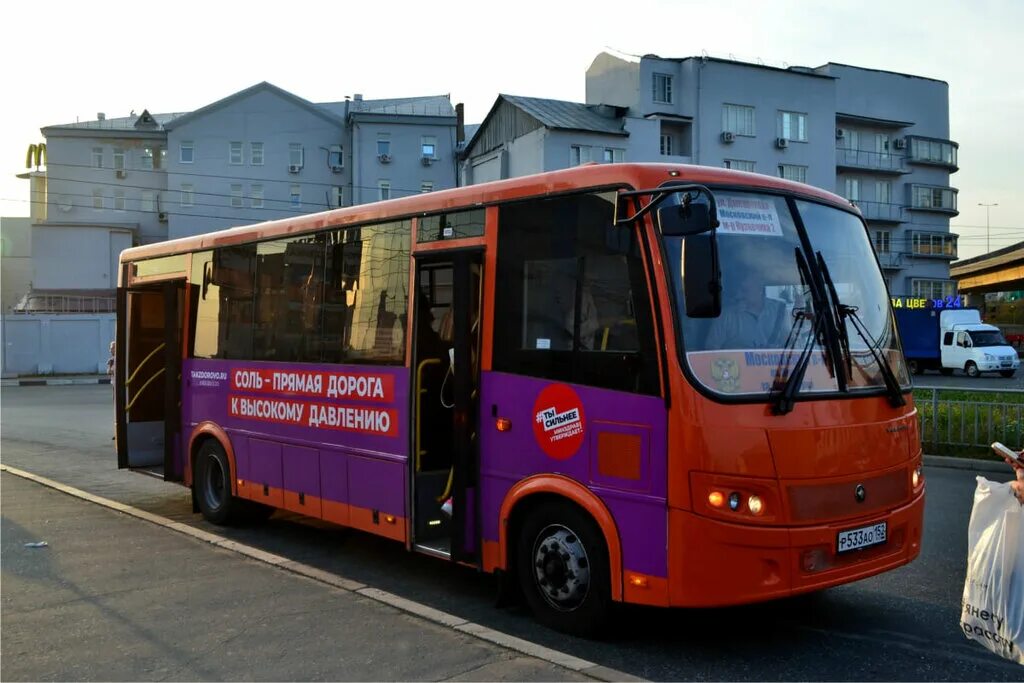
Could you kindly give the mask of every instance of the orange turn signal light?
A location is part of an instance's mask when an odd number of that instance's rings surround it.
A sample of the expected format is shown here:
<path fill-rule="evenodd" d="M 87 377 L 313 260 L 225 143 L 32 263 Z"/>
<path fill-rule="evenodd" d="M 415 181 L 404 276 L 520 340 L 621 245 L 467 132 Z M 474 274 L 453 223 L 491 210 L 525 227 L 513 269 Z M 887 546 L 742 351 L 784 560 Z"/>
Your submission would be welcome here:
<path fill-rule="evenodd" d="M 384 517 L 384 521 L 389 524 L 394 524 L 396 521 L 396 517 L 393 515 L 385 515 Z"/>
<path fill-rule="evenodd" d="M 511 430 L 511 421 L 506 418 L 497 418 L 495 422 L 496 427 L 498 431 L 502 432 L 506 432 Z"/>
<path fill-rule="evenodd" d="M 724 504 L 725 498 L 724 494 L 719 491 L 711 491 L 708 496 L 708 502 L 712 507 L 719 508 Z"/>
<path fill-rule="evenodd" d="M 648 579 L 645 577 L 630 574 L 628 580 L 630 585 L 641 588 L 646 588 L 648 585 Z"/>

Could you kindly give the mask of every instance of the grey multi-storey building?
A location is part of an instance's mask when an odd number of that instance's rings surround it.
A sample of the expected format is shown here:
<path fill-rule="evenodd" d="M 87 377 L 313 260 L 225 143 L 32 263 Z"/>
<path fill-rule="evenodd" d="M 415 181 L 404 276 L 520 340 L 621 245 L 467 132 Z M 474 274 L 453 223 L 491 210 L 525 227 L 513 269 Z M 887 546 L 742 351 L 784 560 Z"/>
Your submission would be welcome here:
<path fill-rule="evenodd" d="M 47 152 L 44 191 L 46 206 L 32 226 L 33 270 L 31 308 L 44 308 L 46 298 L 73 292 L 100 295 L 115 288 L 118 256 L 127 247 L 245 224 L 455 186 L 456 180 L 457 112 L 446 95 L 368 101 L 358 94 L 339 102 L 312 103 L 268 83 L 261 83 L 189 113 L 132 115 L 42 128 Z"/>
<path fill-rule="evenodd" d="M 957 170 L 957 144 L 949 139 L 948 85 L 937 80 L 830 63 L 817 68 L 795 67 L 781 68 L 703 57 L 667 59 L 649 55 L 632 62 L 602 52 L 587 71 L 585 104 L 501 94 L 465 149 L 462 176 L 469 183 L 562 168 L 586 162 L 655 161 L 708 165 L 779 176 L 832 190 L 858 204 L 866 220 L 892 293 L 934 297 L 952 294 L 955 286 L 949 275 L 949 262 L 957 257 L 956 236 L 949 232 L 949 218 L 956 215 L 957 190 L 949 185 L 949 174 Z"/>

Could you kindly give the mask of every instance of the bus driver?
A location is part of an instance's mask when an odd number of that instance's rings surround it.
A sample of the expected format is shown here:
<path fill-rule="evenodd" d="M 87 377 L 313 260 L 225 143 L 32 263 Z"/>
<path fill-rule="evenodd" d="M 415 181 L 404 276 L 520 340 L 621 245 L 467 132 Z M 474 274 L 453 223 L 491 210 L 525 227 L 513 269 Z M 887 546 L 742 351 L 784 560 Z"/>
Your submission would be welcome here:
<path fill-rule="evenodd" d="M 734 300 L 723 304 L 722 314 L 713 321 L 708 333 L 705 348 L 709 350 L 718 349 L 780 348 L 784 345 L 787 331 L 786 318 L 786 303 L 777 299 L 770 298 L 765 295 L 763 272 L 755 266 L 745 263 L 742 268 L 737 268 L 739 278 Z"/>

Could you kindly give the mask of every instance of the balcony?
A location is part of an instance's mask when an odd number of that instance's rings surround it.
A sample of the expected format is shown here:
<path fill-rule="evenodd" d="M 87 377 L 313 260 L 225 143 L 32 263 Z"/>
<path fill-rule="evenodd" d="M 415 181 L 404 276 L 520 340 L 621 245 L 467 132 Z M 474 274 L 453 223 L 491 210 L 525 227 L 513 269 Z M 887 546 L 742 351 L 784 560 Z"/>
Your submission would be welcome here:
<path fill-rule="evenodd" d="M 904 206 L 897 204 L 869 201 L 858 200 L 853 202 L 857 207 L 866 221 L 882 223 L 892 223 L 892 224 L 904 222 Z"/>
<path fill-rule="evenodd" d="M 885 270 L 898 270 L 903 268 L 904 252 L 890 252 L 877 252 L 877 255 L 881 268 Z"/>
<path fill-rule="evenodd" d="M 908 185 L 909 201 L 908 209 L 912 211 L 921 211 L 945 214 L 952 216 L 960 215 L 957 209 L 957 199 L 958 189 L 950 187 L 912 184 Z"/>
<path fill-rule="evenodd" d="M 911 257 L 918 258 L 940 259 L 952 261 L 957 259 L 957 241 L 958 235 L 950 233 L 914 231 L 909 234 L 911 241 Z"/>
<path fill-rule="evenodd" d="M 908 158 L 909 163 L 932 166 L 936 166 L 947 169 L 951 172 L 956 172 L 958 168 L 958 143 L 947 140 L 917 136 L 907 136 Z"/>
<path fill-rule="evenodd" d="M 896 175 L 909 173 L 903 155 L 898 155 L 887 152 L 877 152 L 864 150 L 844 148 L 836 148 L 836 163 L 837 169 L 842 170 L 846 169 Z"/>

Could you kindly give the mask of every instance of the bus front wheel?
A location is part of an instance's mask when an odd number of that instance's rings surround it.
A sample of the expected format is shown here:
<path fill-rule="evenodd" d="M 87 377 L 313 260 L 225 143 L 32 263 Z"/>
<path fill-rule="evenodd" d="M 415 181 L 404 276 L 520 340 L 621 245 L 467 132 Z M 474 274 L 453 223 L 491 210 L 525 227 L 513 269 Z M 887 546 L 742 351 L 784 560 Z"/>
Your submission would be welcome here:
<path fill-rule="evenodd" d="M 522 526 L 517 549 L 517 573 L 524 596 L 536 618 L 545 625 L 560 631 L 583 637 L 599 636 L 607 623 L 611 605 L 608 552 L 601 531 L 590 516 L 571 503 L 559 501 L 546 501 L 532 511 Z"/>
<path fill-rule="evenodd" d="M 222 447 L 214 439 L 209 439 L 201 445 L 196 455 L 194 465 L 194 492 L 200 512 L 211 523 L 225 525 L 240 522 L 245 514 L 244 506 L 246 502 L 233 496 L 231 490 L 232 474 L 229 461 Z"/>

